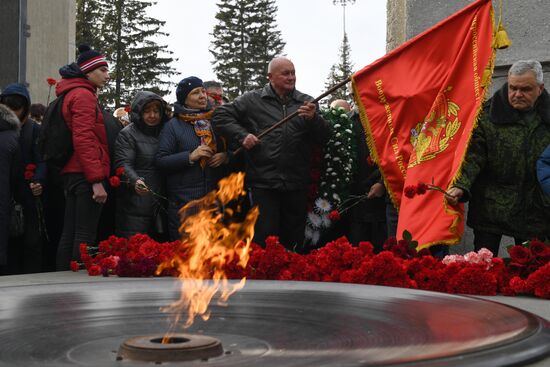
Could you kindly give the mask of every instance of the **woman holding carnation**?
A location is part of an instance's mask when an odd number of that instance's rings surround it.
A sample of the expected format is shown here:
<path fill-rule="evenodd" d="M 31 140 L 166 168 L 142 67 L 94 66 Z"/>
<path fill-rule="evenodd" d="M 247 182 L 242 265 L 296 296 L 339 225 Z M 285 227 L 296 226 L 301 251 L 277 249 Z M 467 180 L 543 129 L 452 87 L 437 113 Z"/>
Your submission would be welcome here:
<path fill-rule="evenodd" d="M 160 196 L 164 194 L 164 184 L 162 175 L 155 167 L 155 156 L 158 149 L 160 132 L 167 119 L 165 112 L 166 102 L 159 96 L 154 93 L 146 91 L 140 91 L 136 95 L 131 105 L 129 116 L 131 123 L 120 131 L 116 141 L 115 152 L 115 166 L 118 174 L 127 185 L 120 188 L 117 198 L 115 229 L 117 236 L 129 237 L 137 233 L 147 234 L 158 240 L 166 240 L 165 219 L 165 206 Z"/>
<path fill-rule="evenodd" d="M 215 188 L 218 181 L 223 175 L 222 166 L 227 164 L 228 157 L 222 140 L 215 136 L 212 128 L 211 121 L 212 110 L 209 104 L 202 80 L 191 75 L 179 82 L 176 91 L 177 101 L 174 105 L 174 116 L 163 129 L 159 138 L 159 148 L 157 154 L 157 165 L 166 176 L 167 182 L 169 235 L 171 240 L 175 240 L 181 237 L 178 231 L 179 226 L 178 211 L 181 207 L 193 200 L 199 199 Z"/>

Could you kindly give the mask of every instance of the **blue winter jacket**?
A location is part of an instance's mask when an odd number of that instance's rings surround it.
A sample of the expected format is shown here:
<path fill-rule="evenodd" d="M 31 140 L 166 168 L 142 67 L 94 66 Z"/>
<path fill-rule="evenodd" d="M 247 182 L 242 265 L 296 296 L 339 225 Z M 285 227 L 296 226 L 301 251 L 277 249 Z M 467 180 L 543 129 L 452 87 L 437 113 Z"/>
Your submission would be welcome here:
<path fill-rule="evenodd" d="M 170 239 L 174 240 L 179 237 L 177 230 L 179 223 L 177 211 L 190 201 L 198 199 L 215 189 L 219 180 L 223 175 L 224 167 L 212 168 L 207 166 L 203 169 L 198 162 L 191 164 L 189 158 L 190 154 L 201 144 L 201 140 L 195 133 L 193 125 L 175 116 L 164 125 L 159 137 L 159 144 L 156 159 L 156 165 L 166 178 L 166 186 L 168 198 L 168 210 Z M 175 114 L 189 112 L 176 102 L 175 107 Z M 222 143 L 218 140 L 218 152 L 224 151 Z"/>
<path fill-rule="evenodd" d="M 550 144 L 545 150 L 540 157 L 537 162 L 537 176 L 542 189 L 546 195 L 550 197 Z"/>

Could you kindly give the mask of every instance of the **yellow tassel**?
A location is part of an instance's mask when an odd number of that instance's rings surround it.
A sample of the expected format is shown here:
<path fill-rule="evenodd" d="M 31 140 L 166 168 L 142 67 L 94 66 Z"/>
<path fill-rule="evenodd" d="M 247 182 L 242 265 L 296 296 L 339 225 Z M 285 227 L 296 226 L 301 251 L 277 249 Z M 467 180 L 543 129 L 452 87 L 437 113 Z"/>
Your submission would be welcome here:
<path fill-rule="evenodd" d="M 494 47 L 497 49 L 505 49 L 509 47 L 512 43 L 508 36 L 506 31 L 503 25 L 500 22 L 498 29 L 495 36 Z"/>

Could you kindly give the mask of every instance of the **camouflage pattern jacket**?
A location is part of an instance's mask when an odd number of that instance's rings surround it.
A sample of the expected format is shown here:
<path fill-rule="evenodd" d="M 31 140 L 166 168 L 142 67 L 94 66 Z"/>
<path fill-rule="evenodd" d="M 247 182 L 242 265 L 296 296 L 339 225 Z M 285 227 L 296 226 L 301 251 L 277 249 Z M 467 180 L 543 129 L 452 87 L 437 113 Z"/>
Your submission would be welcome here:
<path fill-rule="evenodd" d="M 536 162 L 550 142 L 550 97 L 546 90 L 539 96 L 534 111 L 523 113 L 515 109 L 508 103 L 507 90 L 507 83 L 485 104 L 484 110 L 474 131 L 465 159 L 460 176 L 455 185 L 464 190 L 464 202 L 469 200 L 468 225 L 472 228 L 495 234 L 502 234 L 525 239 L 550 237 L 550 199 L 544 195 L 537 180 L 536 169 Z"/>

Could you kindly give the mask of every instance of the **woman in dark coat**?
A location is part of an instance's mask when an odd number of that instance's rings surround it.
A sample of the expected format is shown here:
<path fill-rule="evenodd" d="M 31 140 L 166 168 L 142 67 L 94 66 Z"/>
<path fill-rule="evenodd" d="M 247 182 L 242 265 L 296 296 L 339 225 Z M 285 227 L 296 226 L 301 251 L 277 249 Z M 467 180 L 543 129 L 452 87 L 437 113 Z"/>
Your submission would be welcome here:
<path fill-rule="evenodd" d="M 175 240 L 181 238 L 178 231 L 179 223 L 178 210 L 187 203 L 202 197 L 215 188 L 223 173 L 221 166 L 227 164 L 228 158 L 223 142 L 215 136 L 210 122 L 212 110 L 208 102 L 206 92 L 201 79 L 191 76 L 180 81 L 176 91 L 177 101 L 174 105 L 174 116 L 163 129 L 159 138 L 159 147 L 157 155 L 157 166 L 166 176 L 167 182 L 169 230 L 170 240 Z"/>
<path fill-rule="evenodd" d="M 18 118 L 9 108 L 4 105 L 0 104 L 0 171 L 4 173 L 0 177 L 0 275 L 6 274 L 8 239 L 11 209 L 11 192 L 15 177 L 14 169 L 19 150 L 18 141 L 19 137 L 20 123 Z"/>
<path fill-rule="evenodd" d="M 154 93 L 146 91 L 139 91 L 132 102 L 130 117 L 131 123 L 120 131 L 116 141 L 115 150 L 115 166 L 117 170 L 124 169 L 123 181 L 127 181 L 119 190 L 117 194 L 116 225 L 116 235 L 125 237 L 129 237 L 137 233 L 145 233 L 160 241 L 166 240 L 165 222 L 163 218 L 166 212 L 165 205 L 159 195 L 164 196 L 164 181 L 162 175 L 155 167 L 155 157 L 158 147 L 159 135 L 162 128 L 167 119 L 165 112 L 166 104 L 162 98 Z"/>
<path fill-rule="evenodd" d="M 19 158 L 16 164 L 17 177 L 13 189 L 16 201 L 23 206 L 24 222 L 24 232 L 20 235 L 10 238 L 9 249 L 9 271 L 14 274 L 25 273 L 35 273 L 43 271 L 43 258 L 47 243 L 43 223 L 43 218 L 38 217 L 38 203 L 43 204 L 44 185 L 46 180 L 46 166 L 40 159 L 37 147 L 37 142 L 41 127 L 29 117 L 31 102 L 29 91 L 24 85 L 15 82 L 5 87 L 0 96 L 0 102 L 12 110 L 18 117 L 21 123 L 19 139 Z M 32 171 L 26 172 L 26 167 L 31 164 L 35 167 Z"/>

